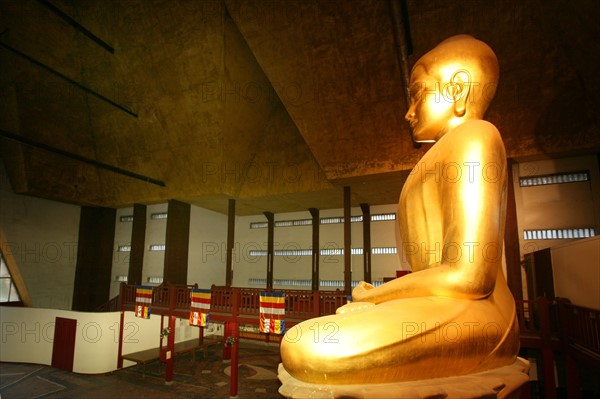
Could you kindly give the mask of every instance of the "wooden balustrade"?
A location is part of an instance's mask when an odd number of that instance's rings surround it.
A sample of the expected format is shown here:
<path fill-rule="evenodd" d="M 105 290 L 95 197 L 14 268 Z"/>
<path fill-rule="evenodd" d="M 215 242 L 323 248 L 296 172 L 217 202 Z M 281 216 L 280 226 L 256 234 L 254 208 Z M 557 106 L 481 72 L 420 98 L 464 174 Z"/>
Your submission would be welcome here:
<path fill-rule="evenodd" d="M 124 283 L 121 283 L 120 298 L 121 296 L 121 307 L 130 305 L 132 309 L 135 305 L 136 294 L 136 290 L 137 286 L 133 285 L 128 285 Z"/>
<path fill-rule="evenodd" d="M 569 342 L 594 353 L 600 353 L 600 337 L 598 333 L 600 321 L 600 311 L 576 306 L 564 300 L 554 301 L 542 297 L 535 300 L 524 300 L 516 301 L 516 313 L 520 330 L 522 346 L 536 348 L 549 345 L 555 350 L 558 345 L 560 326 L 565 328 L 565 337 Z M 212 286 L 211 294 L 211 319 L 215 321 L 227 321 L 234 317 L 243 317 L 245 322 L 258 323 L 260 303 L 260 292 L 265 289 Z M 347 296 L 341 291 L 282 290 L 285 294 L 285 317 L 289 325 L 311 318 L 335 313 L 336 309 L 347 303 Z M 153 289 L 153 313 L 160 314 L 162 309 L 178 310 L 182 315 L 189 311 L 191 291 L 195 286 L 185 285 L 161 285 Z M 122 284 L 120 296 L 107 305 L 107 310 L 119 302 L 122 310 L 133 310 L 135 304 L 136 286 Z"/>
<path fill-rule="evenodd" d="M 586 352 L 586 354 L 591 355 L 600 363 L 600 310 L 592 309 L 574 305 L 565 300 L 560 300 L 559 303 L 561 325 L 564 327 L 563 332 L 566 343 Z"/>
<path fill-rule="evenodd" d="M 152 307 L 161 307 L 168 308 L 170 303 L 169 298 L 170 298 L 169 293 L 169 287 L 165 285 L 160 285 L 153 288 L 152 293 Z"/>
<path fill-rule="evenodd" d="M 520 300 L 515 302 L 516 306 L 516 315 L 519 326 L 522 346 L 529 347 L 538 348 L 542 346 L 541 338 L 558 340 L 559 332 L 559 324 L 558 305 L 556 301 L 546 299 L 545 297 L 541 297 L 535 300 Z"/>
<path fill-rule="evenodd" d="M 211 291 L 211 321 L 227 321 L 232 317 L 243 317 L 246 322 L 258 323 L 260 304 L 260 293 L 265 289 L 212 286 Z M 330 314 L 334 314 L 337 308 L 347 303 L 347 297 L 342 291 L 324 291 L 282 290 L 285 294 L 285 317 L 288 322 L 288 326 L 307 319 Z M 194 286 L 172 285 L 162 285 L 153 288 L 152 313 L 157 314 L 166 314 L 167 310 L 174 310 L 180 313 L 189 312 L 191 291 Z M 133 310 L 135 305 L 136 286 L 123 284 L 121 290 L 120 298 L 121 302 L 121 310 Z"/>
<path fill-rule="evenodd" d="M 554 372 L 554 352 L 563 351 L 567 358 L 567 370 L 570 395 L 576 395 L 578 383 L 569 381 L 577 381 L 576 370 L 577 366 L 571 359 L 583 359 L 594 367 L 600 368 L 600 311 L 574 305 L 563 299 L 551 300 L 541 297 L 535 300 L 516 300 L 516 316 L 520 329 L 521 347 L 540 350 L 542 354 L 542 372 L 546 392 L 553 392 L 555 387 Z M 260 294 L 265 289 L 218 286 L 211 286 L 211 321 L 239 324 L 251 324 L 258 325 L 260 313 Z M 285 319 L 287 328 L 304 320 L 335 313 L 336 309 L 347 303 L 348 299 L 346 294 L 339 290 L 328 291 L 282 290 L 285 294 Z M 152 313 L 188 318 L 190 309 L 191 289 L 198 286 L 180 285 L 161 285 L 153 289 Z M 122 283 L 119 295 L 104 306 L 105 311 L 116 310 L 135 310 L 136 286 Z M 244 331 L 244 338 L 272 340 L 277 341 L 282 337 L 272 337 L 268 334 L 250 333 Z M 557 397 L 550 393 L 548 398 Z"/>

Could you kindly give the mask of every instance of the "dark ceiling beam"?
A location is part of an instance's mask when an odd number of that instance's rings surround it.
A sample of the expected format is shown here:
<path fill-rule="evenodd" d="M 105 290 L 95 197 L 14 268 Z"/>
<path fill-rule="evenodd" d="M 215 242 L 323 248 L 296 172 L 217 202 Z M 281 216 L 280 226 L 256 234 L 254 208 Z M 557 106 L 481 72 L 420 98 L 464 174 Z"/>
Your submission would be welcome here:
<path fill-rule="evenodd" d="M 114 55 L 114 48 L 104 41 L 95 35 L 57 7 L 50 2 L 46 0 L 38 0 L 39 3 L 47 8 L 59 17 L 61 18 L 77 30 L 84 34 L 87 37 L 104 49 Z"/>
<path fill-rule="evenodd" d="M 88 164 L 103 169 L 149 183 L 163 187 L 167 186 L 163 181 L 146 176 L 133 172 L 108 164 L 76 154 L 38 142 L 16 134 L 11 133 L 0 128 L 0 138 L 4 138 L 13 141 L 35 148 L 40 149 Z"/>
<path fill-rule="evenodd" d="M 408 16 L 408 8 L 405 0 L 389 0 L 392 21 L 393 33 L 397 51 L 397 55 L 403 81 L 403 88 L 407 111 L 411 104 L 409 91 L 410 79 L 410 67 L 408 57 L 412 52 L 412 41 L 410 32 L 410 28 Z M 422 144 L 415 142 L 412 133 L 412 128 L 409 128 L 411 135 L 411 140 L 414 148 L 419 148 Z"/>
<path fill-rule="evenodd" d="M 0 42 L 0 46 L 4 48 L 44 70 L 56 76 L 91 95 L 123 111 L 137 118 L 139 116 L 127 107 L 116 102 L 107 97 L 84 85 L 61 73 L 24 53 L 4 43 Z M 6 29 L 3 33 L 2 34 L 6 33 Z"/>

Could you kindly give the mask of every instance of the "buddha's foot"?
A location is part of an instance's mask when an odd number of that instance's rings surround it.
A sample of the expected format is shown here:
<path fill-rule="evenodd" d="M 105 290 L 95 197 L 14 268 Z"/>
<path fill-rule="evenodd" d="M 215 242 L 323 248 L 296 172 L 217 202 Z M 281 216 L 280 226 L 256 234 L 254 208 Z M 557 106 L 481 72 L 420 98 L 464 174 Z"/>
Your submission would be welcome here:
<path fill-rule="evenodd" d="M 278 392 L 286 398 L 295 399 L 307 398 L 320 399 L 340 398 L 407 399 L 437 399 L 441 398 L 454 399 L 481 399 L 485 398 L 514 399 L 519 397 L 521 387 L 528 382 L 529 361 L 518 357 L 513 364 L 486 371 L 467 375 L 392 383 L 371 384 L 367 381 L 357 381 L 356 384 L 340 385 L 314 384 L 303 382 L 290 375 L 285 369 L 283 364 L 279 364 L 278 377 L 282 384 Z"/>

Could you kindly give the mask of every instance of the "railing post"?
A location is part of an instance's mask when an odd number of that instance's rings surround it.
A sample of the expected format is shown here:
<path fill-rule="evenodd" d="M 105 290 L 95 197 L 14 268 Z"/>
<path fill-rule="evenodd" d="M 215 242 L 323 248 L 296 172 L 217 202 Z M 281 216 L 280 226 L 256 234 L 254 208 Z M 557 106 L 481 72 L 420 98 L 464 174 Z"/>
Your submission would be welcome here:
<path fill-rule="evenodd" d="M 544 297 L 539 297 L 537 301 L 538 311 L 540 318 L 542 349 L 542 367 L 544 379 L 544 397 L 547 399 L 556 399 L 556 386 L 554 361 L 550 323 L 549 308 L 550 302 Z"/>
<path fill-rule="evenodd" d="M 177 287 L 173 284 L 169 283 L 167 286 L 169 301 L 168 323 L 169 333 L 167 337 L 166 371 L 165 380 L 165 384 L 169 384 L 173 381 L 174 358 L 174 352 L 175 320 L 175 316 L 173 316 L 173 312 L 175 308 L 176 301 Z"/>
<path fill-rule="evenodd" d="M 226 360 L 230 360 L 232 356 L 232 346 L 227 344 L 227 338 L 236 334 L 237 326 L 237 320 L 239 312 L 240 291 L 239 288 L 232 287 L 228 289 L 232 290 L 231 291 L 231 319 L 225 323 L 224 336 L 223 359 Z M 237 334 L 239 335 L 239 331 Z"/>
<path fill-rule="evenodd" d="M 118 369 L 124 368 L 123 367 L 123 360 L 122 355 L 123 347 L 124 325 L 124 312 L 121 308 L 120 313 L 119 338 L 118 351 L 118 361 L 117 365 Z M 122 285 L 121 287 L 121 292 L 122 290 Z"/>
<path fill-rule="evenodd" d="M 238 367 L 239 345 L 239 326 L 237 321 L 232 322 L 232 330 L 231 328 L 232 335 L 226 339 L 226 343 L 227 341 L 231 347 L 231 354 L 230 377 L 230 398 L 237 398 L 238 388 Z"/>
<path fill-rule="evenodd" d="M 123 301 L 125 289 L 125 283 L 123 282 L 121 282 L 119 288 L 119 295 L 118 306 L 118 310 L 122 311 L 123 309 Z"/>
<path fill-rule="evenodd" d="M 573 328 L 571 317 L 569 317 L 569 303 L 567 299 L 558 298 L 557 301 L 559 313 L 560 339 L 561 347 L 565 357 L 565 364 L 567 384 L 567 396 L 571 399 L 581 399 L 581 387 L 579 377 L 578 365 L 573 355 L 569 340 L 569 328 Z"/>
<path fill-rule="evenodd" d="M 166 369 L 165 382 L 168 386 L 171 384 L 173 379 L 174 365 L 174 352 L 175 320 L 175 316 L 169 314 L 168 319 L 169 334 L 167 338 Z"/>
<path fill-rule="evenodd" d="M 240 296 L 240 289 L 238 288 L 233 288 L 232 293 L 232 318 L 233 316 L 235 322 L 237 322 L 237 318 L 239 314 Z"/>
<path fill-rule="evenodd" d="M 312 300 L 313 310 L 314 317 L 319 317 L 320 315 L 320 292 L 318 291 L 313 291 L 313 296 Z"/>
<path fill-rule="evenodd" d="M 119 340 L 118 351 L 118 357 L 117 366 L 120 370 L 123 366 L 123 361 L 122 354 L 123 346 L 124 324 L 124 319 L 123 300 L 126 287 L 124 282 L 120 282 L 119 293 L 118 309 L 120 312 Z"/>

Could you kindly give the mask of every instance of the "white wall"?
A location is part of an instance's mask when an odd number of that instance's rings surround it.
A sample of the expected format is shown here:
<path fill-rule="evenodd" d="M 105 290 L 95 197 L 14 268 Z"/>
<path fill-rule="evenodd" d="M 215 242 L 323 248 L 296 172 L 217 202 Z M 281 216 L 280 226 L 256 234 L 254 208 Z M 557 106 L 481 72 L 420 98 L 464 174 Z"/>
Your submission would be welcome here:
<path fill-rule="evenodd" d="M 0 225 L 4 231 L 8 244 L 8 248 L 2 248 L 3 251 L 11 252 L 18 266 L 28 291 L 33 306 L 38 307 L 64 309 L 71 309 L 77 253 L 80 207 L 72 205 L 13 193 L 3 165 L 0 161 Z"/>
<path fill-rule="evenodd" d="M 119 313 L 89 313 L 65 311 L 50 309 L 2 307 L 2 315 L 0 349 L 0 361 L 30 363 L 51 365 L 54 336 L 55 317 L 74 319 L 78 321 L 75 344 L 74 371 L 84 373 L 102 373 L 116 369 L 118 345 Z"/>
<path fill-rule="evenodd" d="M 522 257 L 528 253 L 562 244 L 565 240 L 523 240 L 523 230 L 544 229 L 578 228 L 595 227 L 596 233 L 600 235 L 600 175 L 596 156 L 584 156 L 573 158 L 552 159 L 530 162 L 522 162 L 515 165 L 513 170 L 515 195 L 519 233 L 519 240 Z M 519 177 L 534 176 L 561 173 L 582 171 L 589 170 L 590 174 L 590 181 L 529 187 L 519 187 Z"/>
<path fill-rule="evenodd" d="M 573 241 L 553 247 L 551 251 L 553 273 L 555 296 L 570 299 L 573 304 L 594 309 L 600 310 L 600 235 L 595 237 Z"/>
<path fill-rule="evenodd" d="M 126 216 L 133 215 L 133 207 L 129 207 L 125 208 L 120 208 L 116 210 L 116 216 L 114 242 L 113 255 L 113 260 L 111 274 L 110 298 L 117 296 L 119 294 L 120 282 L 116 281 L 116 276 L 127 276 L 129 268 L 130 252 L 119 252 L 118 250 L 120 246 L 131 246 L 132 222 L 121 222 L 120 220 L 121 216 Z"/>
<path fill-rule="evenodd" d="M 228 219 L 226 215 L 191 205 L 188 265 L 188 282 L 191 284 L 197 283 L 200 288 L 209 288 L 213 285 L 225 285 L 225 281 L 227 230 L 227 225 Z"/>
<path fill-rule="evenodd" d="M 147 216 L 145 242 L 146 250 L 144 254 L 142 277 L 142 283 L 145 283 L 149 277 L 162 277 L 164 273 L 164 251 L 149 251 L 150 245 L 165 244 L 166 230 L 167 219 L 161 219 L 155 220 L 151 219 L 151 215 L 155 213 L 161 213 L 169 211 L 167 202 L 162 204 L 147 205 Z"/>
<path fill-rule="evenodd" d="M 265 222 L 266 218 L 261 215 L 236 217 L 236 250 L 234 258 L 234 275 L 233 286 L 249 286 L 249 279 L 266 279 L 266 257 L 251 257 L 250 250 L 267 250 L 267 228 L 249 229 L 252 222 Z M 274 250 L 312 249 L 312 225 L 304 226 L 274 227 Z M 311 280 L 311 256 L 274 256 L 274 279 Z M 371 247 L 396 247 L 395 226 L 397 221 L 379 221 L 371 223 Z M 398 255 L 372 255 L 372 279 L 381 281 L 385 277 L 393 277 L 400 266 Z M 320 256 L 320 280 L 344 280 L 344 255 Z M 343 224 L 322 224 L 320 228 L 320 248 L 344 248 Z M 363 248 L 363 228 L 361 222 L 351 224 L 351 239 L 353 248 Z M 363 255 L 352 255 L 352 280 L 363 280 Z M 298 212 L 275 214 L 275 221 L 311 219 L 310 212 Z M 371 206 L 371 214 L 396 212 L 396 205 Z M 343 217 L 343 209 L 334 209 L 320 211 L 320 217 Z M 276 285 L 275 288 L 310 289 L 310 287 L 304 287 Z M 352 208 L 350 213 L 354 216 L 362 215 L 360 208 Z"/>
<path fill-rule="evenodd" d="M 18 264 L 35 307 L 70 309 L 71 305 L 75 269 L 80 207 L 13 193 L 3 169 L 0 175 L 0 222 L 10 243 L 9 247 Z M 518 163 L 513 170 L 521 255 L 543 248 L 559 245 L 564 241 L 550 240 L 523 240 L 523 231 L 527 229 L 584 227 L 594 226 L 600 234 L 600 180 L 596 156 L 581 157 Z M 191 212 L 188 282 L 205 288 L 225 283 L 227 216 L 192 205 Z M 250 222 L 266 221 L 263 215 L 236 217 L 236 231 L 233 258 L 234 286 L 249 286 L 249 279 L 264 279 L 266 275 L 266 258 L 248 256 L 251 249 L 266 250 L 267 229 L 249 229 Z M 144 257 L 143 282 L 149 277 L 163 275 L 164 251 L 149 251 L 149 245 L 165 243 L 166 220 L 151 220 L 151 213 L 167 212 L 167 203 L 147 206 L 146 249 Z M 117 275 L 126 275 L 129 264 L 129 253 L 117 253 L 118 246 L 130 244 L 132 223 L 119 221 L 119 216 L 133 213 L 130 207 L 117 210 L 114 253 L 111 277 L 111 298 L 118 293 L 118 284 L 114 280 Z M 311 259 L 307 256 L 277 256 L 274 260 L 274 279 L 309 280 L 311 276 Z M 518 177 L 573 171 L 590 170 L 590 182 L 564 184 L 521 188 L 518 184 Z M 312 244 L 312 226 L 307 226 L 275 227 L 275 249 L 310 249 Z M 400 263 L 399 255 L 372 255 L 372 276 L 375 281 L 394 276 L 396 270 L 409 267 Z M 371 223 L 372 247 L 396 247 L 396 221 Z M 321 280 L 343 280 L 343 256 L 321 256 L 320 261 Z M 320 226 L 320 248 L 343 248 L 343 224 Z M 352 280 L 363 279 L 363 255 L 352 255 Z M 352 247 L 362 247 L 362 223 L 352 223 Z M 275 220 L 310 219 L 310 212 L 275 214 Z M 371 207 L 371 214 L 397 212 L 396 204 Z M 342 208 L 320 211 L 320 217 L 343 216 Z M 361 215 L 360 209 L 356 207 L 352 209 L 352 215 Z M 304 288 L 292 286 L 280 286 L 279 288 Z"/>
<path fill-rule="evenodd" d="M 5 362 L 33 363 L 47 365 L 51 365 L 54 336 L 55 318 L 59 317 L 77 320 L 73 372 L 91 374 L 111 372 L 117 369 L 120 312 L 100 313 L 77 312 L 51 309 L 1 307 L 2 321 L 0 325 L 0 361 Z M 151 319 L 136 318 L 132 312 L 125 312 L 124 327 L 123 354 L 154 348 L 160 346 L 160 316 L 152 315 Z M 188 320 L 176 319 L 175 342 L 187 340 L 198 337 L 198 327 L 189 326 Z M 218 331 L 213 327 L 204 331 L 207 336 Z M 124 367 L 135 364 L 125 360 Z M 167 325 L 167 317 L 163 325 Z"/>

